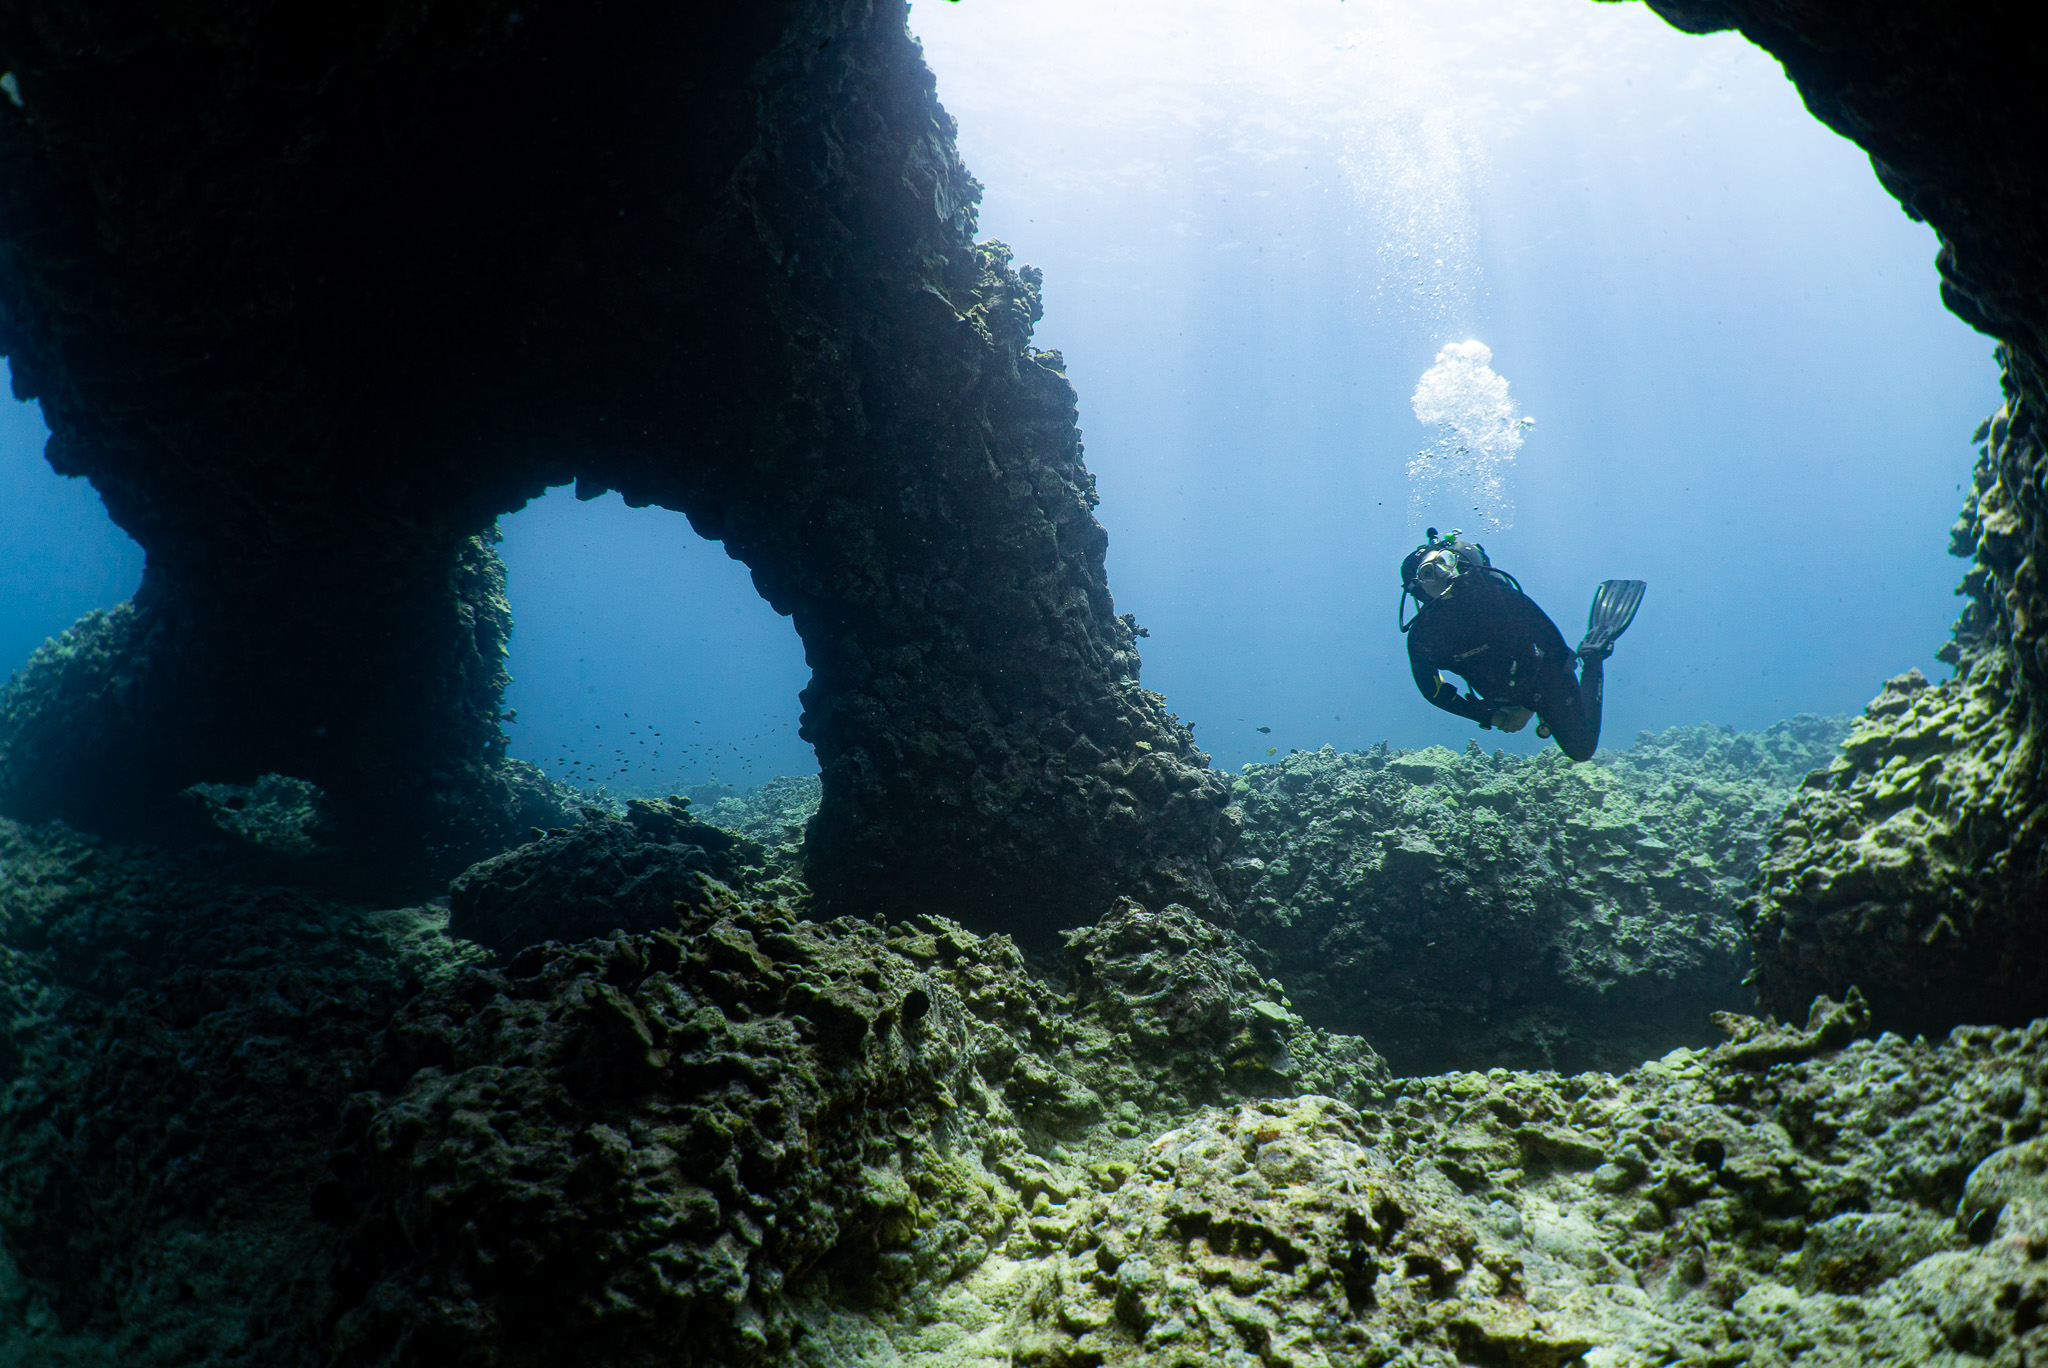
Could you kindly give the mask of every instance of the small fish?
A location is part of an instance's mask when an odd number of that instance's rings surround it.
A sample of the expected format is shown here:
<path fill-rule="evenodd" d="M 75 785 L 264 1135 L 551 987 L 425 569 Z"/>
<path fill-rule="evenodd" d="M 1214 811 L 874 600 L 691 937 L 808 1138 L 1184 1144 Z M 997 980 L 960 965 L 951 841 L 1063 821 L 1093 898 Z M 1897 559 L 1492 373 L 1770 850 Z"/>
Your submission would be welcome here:
<path fill-rule="evenodd" d="M 1266 755 L 1270 757 L 1277 753 L 1277 747 L 1269 747 L 1266 752 Z"/>
<path fill-rule="evenodd" d="M 1270 726 L 1261 726 L 1255 729 L 1262 734 L 1270 734 L 1271 730 Z"/>

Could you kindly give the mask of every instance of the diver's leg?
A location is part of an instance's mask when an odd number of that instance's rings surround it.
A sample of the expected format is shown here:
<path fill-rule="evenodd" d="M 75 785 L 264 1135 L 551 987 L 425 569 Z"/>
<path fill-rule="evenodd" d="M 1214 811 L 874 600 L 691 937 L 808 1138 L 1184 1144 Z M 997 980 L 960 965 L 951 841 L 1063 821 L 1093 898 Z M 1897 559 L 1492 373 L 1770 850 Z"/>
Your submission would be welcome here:
<path fill-rule="evenodd" d="M 1596 751 L 1601 727 L 1604 686 L 1603 659 L 1585 660 L 1575 689 L 1559 691 L 1564 695 L 1564 703 L 1553 712 L 1547 712 L 1544 719 L 1561 749 L 1574 761 L 1588 761 Z"/>

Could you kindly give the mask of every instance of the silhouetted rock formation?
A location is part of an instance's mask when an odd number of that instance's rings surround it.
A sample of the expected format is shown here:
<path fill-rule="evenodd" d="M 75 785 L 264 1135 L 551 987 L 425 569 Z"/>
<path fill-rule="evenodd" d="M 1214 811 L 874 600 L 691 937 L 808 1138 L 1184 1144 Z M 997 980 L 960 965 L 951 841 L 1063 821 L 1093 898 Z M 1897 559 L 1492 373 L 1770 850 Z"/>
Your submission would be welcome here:
<path fill-rule="evenodd" d="M 2048 1010 L 2048 708 L 2048 590 L 2039 569 L 2048 546 L 2048 460 L 2034 424 L 2048 401 L 2048 159 L 2048 104 L 2039 97 L 2037 14 L 2021 5 L 1931 6 L 1900 0 L 1857 6 L 1830 0 L 1649 0 L 1654 11 L 1690 33 L 1735 28 L 1780 59 L 1816 118 L 1867 149 L 1881 184 L 1940 235 L 1941 298 L 1961 319 L 2003 341 L 2007 405 L 1977 438 L 1988 439 L 1952 549 L 1976 562 L 1961 588 L 1970 600 L 1947 654 L 1958 678 L 1927 690 L 1907 676 L 1888 684 L 1832 771 L 1804 796 L 1779 831 L 1752 932 L 1765 1005 L 1792 1014 L 1814 993 L 1860 983 L 1883 1025 L 1934 1031 L 1962 1021 L 2017 1023 Z"/>
<path fill-rule="evenodd" d="M 43 400 L 55 468 L 89 477 L 150 560 L 135 603 L 83 625 L 12 688 L 0 726 L 0 800 L 12 812 L 132 829 L 188 784 L 287 773 L 324 787 L 343 843 L 414 855 L 446 874 L 540 820 L 500 760 L 505 606 L 489 541 L 495 518 L 556 483 L 678 509 L 750 567 L 764 597 L 796 623 L 813 670 L 802 725 L 822 764 L 825 801 L 809 837 L 808 872 L 823 897 L 844 905 L 925 905 L 1031 930 L 1089 919 L 1122 890 L 1214 908 L 1207 861 L 1229 844 L 1223 781 L 1138 676 L 1133 623 L 1114 612 L 1103 571 L 1105 542 L 1059 356 L 1031 348 L 1038 277 L 972 237 L 978 187 L 962 166 L 899 0 L 683 8 L 630 0 L 568 8 L 510 0 L 253 16 L 216 0 L 136 7 L 76 0 L 1 3 L 0 332 L 19 394 Z"/>

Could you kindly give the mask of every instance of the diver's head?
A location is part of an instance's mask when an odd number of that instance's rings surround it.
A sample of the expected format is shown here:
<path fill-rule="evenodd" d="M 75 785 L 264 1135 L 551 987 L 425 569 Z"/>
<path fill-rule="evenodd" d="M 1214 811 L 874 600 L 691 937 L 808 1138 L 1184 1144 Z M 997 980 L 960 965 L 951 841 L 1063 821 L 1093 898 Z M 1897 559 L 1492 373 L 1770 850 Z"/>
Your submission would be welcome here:
<path fill-rule="evenodd" d="M 1452 586 L 1460 572 L 1459 560 L 1455 552 L 1444 549 L 1432 550 L 1422 558 L 1415 571 L 1412 592 L 1425 602 L 1437 600 Z"/>

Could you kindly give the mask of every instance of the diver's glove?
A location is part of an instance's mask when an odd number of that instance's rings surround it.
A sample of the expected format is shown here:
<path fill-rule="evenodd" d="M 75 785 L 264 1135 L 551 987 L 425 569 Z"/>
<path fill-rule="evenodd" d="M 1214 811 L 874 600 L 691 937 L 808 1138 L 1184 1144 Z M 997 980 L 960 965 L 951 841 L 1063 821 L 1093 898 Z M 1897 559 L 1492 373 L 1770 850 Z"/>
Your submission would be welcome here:
<path fill-rule="evenodd" d="M 1499 709 L 1495 712 L 1488 725 L 1504 732 L 1512 733 L 1520 731 L 1534 714 L 1532 709 L 1517 707 Z"/>

